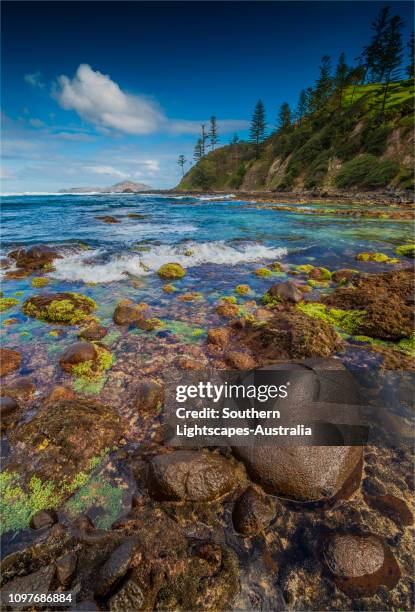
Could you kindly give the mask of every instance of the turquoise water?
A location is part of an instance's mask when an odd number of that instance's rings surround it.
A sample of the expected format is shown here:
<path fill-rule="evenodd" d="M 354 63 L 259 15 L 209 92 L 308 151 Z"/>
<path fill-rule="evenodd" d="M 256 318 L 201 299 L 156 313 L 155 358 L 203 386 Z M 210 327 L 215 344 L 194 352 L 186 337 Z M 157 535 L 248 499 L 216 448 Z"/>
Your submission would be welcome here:
<path fill-rule="evenodd" d="M 389 269 L 393 266 L 355 261 L 355 256 L 359 251 L 377 250 L 393 256 L 395 246 L 411 240 L 412 225 L 408 222 L 385 219 L 366 219 L 259 209 L 233 198 L 218 200 L 208 196 L 197 197 L 146 195 L 98 195 L 6 196 L 1 198 L 3 227 L 2 238 L 3 256 L 15 247 L 42 243 L 56 246 L 63 257 L 55 262 L 55 269 L 48 273 L 49 285 L 41 289 L 32 289 L 31 278 L 4 281 L 2 288 L 5 296 L 19 298 L 19 304 L 1 315 L 3 320 L 14 319 L 14 324 L 1 326 L 1 333 L 8 346 L 31 347 L 34 338 L 53 356 L 76 335 L 76 330 L 66 329 L 61 338 L 49 338 L 48 333 L 51 326 L 26 317 L 21 313 L 21 303 L 32 294 L 62 290 L 79 291 L 94 298 L 98 304 L 98 315 L 104 324 L 111 324 L 111 316 L 117 301 L 122 298 L 144 301 L 156 309 L 156 315 L 171 322 L 172 334 L 183 322 L 190 327 L 181 332 L 187 340 L 193 328 L 205 327 L 217 321 L 213 306 L 221 296 L 233 294 L 236 284 L 248 283 L 252 291 L 245 297 L 238 297 L 239 301 L 259 299 L 271 284 L 281 279 L 274 276 L 259 279 L 253 271 L 277 260 L 288 264 L 312 263 L 334 270 L 345 266 L 370 272 Z M 155 273 L 161 265 L 172 261 L 179 261 L 187 270 L 186 277 L 175 283 L 180 293 L 196 291 L 204 295 L 203 303 L 182 304 L 162 290 L 164 284 Z M 115 216 L 119 223 L 107 224 L 95 218 L 104 215 Z M 129 214 L 141 215 L 133 219 Z M 408 260 L 397 265 L 407 265 Z"/>

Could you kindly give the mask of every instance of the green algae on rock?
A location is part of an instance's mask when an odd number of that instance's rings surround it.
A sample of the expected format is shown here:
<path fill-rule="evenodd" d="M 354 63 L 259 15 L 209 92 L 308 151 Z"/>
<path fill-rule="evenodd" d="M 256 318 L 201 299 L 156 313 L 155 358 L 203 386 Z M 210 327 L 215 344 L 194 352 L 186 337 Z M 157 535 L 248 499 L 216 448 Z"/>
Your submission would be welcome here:
<path fill-rule="evenodd" d="M 163 279 L 179 279 L 184 277 L 186 273 L 185 269 L 178 263 L 166 263 L 160 267 L 157 273 Z"/>
<path fill-rule="evenodd" d="M 19 304 L 19 300 L 17 298 L 7 297 L 1 297 L 0 300 L 0 312 L 3 312 Z"/>
<path fill-rule="evenodd" d="M 36 277 L 32 279 L 31 283 L 32 287 L 37 288 L 41 288 L 48 285 L 50 281 L 49 280 L 48 278 L 44 277 Z"/>
<path fill-rule="evenodd" d="M 261 277 L 268 277 L 272 276 L 273 272 L 270 269 L 266 268 L 259 268 L 254 271 L 254 273 L 255 275 Z"/>
<path fill-rule="evenodd" d="M 235 289 L 235 292 L 240 295 L 245 295 L 249 293 L 250 292 L 250 288 L 249 285 L 245 284 L 239 284 L 241 285 L 237 285 Z"/>
<path fill-rule="evenodd" d="M 64 370 L 69 372 L 73 375 L 80 378 L 89 379 L 100 376 L 113 365 L 113 357 L 111 351 L 101 344 L 86 342 L 78 342 L 68 347 L 60 359 L 60 365 Z"/>
<path fill-rule="evenodd" d="M 391 258 L 387 255 L 383 253 L 379 252 L 361 252 L 356 255 L 356 260 L 361 261 L 370 262 L 383 263 L 394 264 L 399 263 L 399 259 L 395 258 Z"/>
<path fill-rule="evenodd" d="M 49 294 L 34 296 L 25 301 L 23 305 L 23 312 L 28 316 L 36 318 L 48 322 L 58 323 L 70 325 L 74 325 L 91 318 L 91 314 L 97 307 L 96 303 L 90 298 L 81 294 L 70 292 L 63 292 L 61 293 Z"/>
<path fill-rule="evenodd" d="M 365 311 L 353 310 L 348 310 L 350 311 L 334 308 L 327 308 L 324 304 L 310 302 L 297 305 L 297 308 L 310 317 L 323 320 L 332 325 L 341 329 L 350 334 L 356 333 L 365 315 Z"/>
<path fill-rule="evenodd" d="M 408 244 L 399 246 L 395 249 L 395 253 L 398 255 L 413 258 L 415 257 L 415 244 Z"/>

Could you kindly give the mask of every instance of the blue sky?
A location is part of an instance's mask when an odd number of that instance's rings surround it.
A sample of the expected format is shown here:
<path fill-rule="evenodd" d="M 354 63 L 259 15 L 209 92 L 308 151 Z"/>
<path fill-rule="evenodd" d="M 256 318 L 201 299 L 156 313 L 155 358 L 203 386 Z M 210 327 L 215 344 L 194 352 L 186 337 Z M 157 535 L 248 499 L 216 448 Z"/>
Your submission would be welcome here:
<path fill-rule="evenodd" d="M 105 186 L 121 180 L 144 182 L 156 188 L 173 187 L 180 179 L 176 158 L 182 152 L 190 161 L 200 125 L 214 113 L 219 119 L 221 143 L 226 143 L 236 131 L 242 139 L 246 136 L 249 119 L 258 97 L 264 100 L 270 130 L 274 124 L 280 103 L 287 101 L 295 107 L 299 91 L 315 81 L 321 56 L 328 53 L 336 61 L 341 50 L 352 62 L 370 38 L 370 24 L 385 3 L 378 2 L 17 2 L 4 1 L 2 5 L 2 192 L 51 191 L 72 186 Z M 404 41 L 408 39 L 413 17 L 412 2 L 389 2 L 390 7 L 405 20 Z"/>

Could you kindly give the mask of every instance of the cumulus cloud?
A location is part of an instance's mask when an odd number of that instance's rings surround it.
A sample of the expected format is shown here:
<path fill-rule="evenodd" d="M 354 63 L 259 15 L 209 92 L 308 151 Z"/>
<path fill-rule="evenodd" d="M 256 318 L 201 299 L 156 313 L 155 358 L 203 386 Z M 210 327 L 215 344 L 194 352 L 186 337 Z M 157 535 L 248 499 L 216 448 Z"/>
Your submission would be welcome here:
<path fill-rule="evenodd" d="M 45 123 L 39 119 L 37 118 L 31 118 L 29 121 L 29 123 L 32 127 L 37 128 L 41 128 L 45 126 Z"/>
<path fill-rule="evenodd" d="M 80 117 L 100 127 L 111 128 L 125 133 L 142 135 L 156 131 L 165 118 L 156 102 L 144 96 L 133 95 L 124 93 L 117 84 L 109 76 L 93 70 L 88 64 L 80 64 L 73 79 L 61 74 L 58 80 L 60 89 L 54 94 L 63 109 L 76 111 Z"/>
<path fill-rule="evenodd" d="M 58 85 L 52 93 L 62 108 L 75 111 L 81 118 L 93 124 L 103 131 L 114 130 L 128 134 L 143 135 L 162 130 L 176 134 L 199 134 L 201 123 L 207 123 L 207 120 L 193 121 L 168 118 L 155 100 L 147 96 L 126 93 L 109 76 L 94 70 L 87 64 L 81 64 L 72 79 L 65 75 L 61 75 L 58 79 Z M 219 130 L 225 133 L 248 128 L 248 122 L 243 120 L 219 120 L 218 125 Z"/>
<path fill-rule="evenodd" d="M 41 88 L 41 89 L 45 87 L 42 74 L 40 71 L 36 71 L 36 72 L 29 74 L 24 75 L 24 80 L 25 82 L 33 87 Z"/>

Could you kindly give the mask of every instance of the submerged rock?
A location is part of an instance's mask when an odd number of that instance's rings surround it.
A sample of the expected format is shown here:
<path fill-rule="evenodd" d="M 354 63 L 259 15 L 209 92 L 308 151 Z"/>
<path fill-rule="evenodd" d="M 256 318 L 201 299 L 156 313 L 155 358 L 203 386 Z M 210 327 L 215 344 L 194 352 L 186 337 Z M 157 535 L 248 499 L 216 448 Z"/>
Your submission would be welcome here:
<path fill-rule="evenodd" d="M 129 300 L 121 300 L 117 305 L 113 314 L 113 321 L 118 325 L 129 325 L 136 324 L 144 320 L 143 308 Z"/>
<path fill-rule="evenodd" d="M 89 341 L 96 341 L 100 340 L 107 335 L 108 331 L 106 327 L 102 326 L 95 322 L 94 322 L 89 325 L 81 330 L 78 335 L 79 338 Z"/>
<path fill-rule="evenodd" d="M 327 500 L 339 494 L 346 483 L 353 475 L 361 463 L 362 451 L 361 447 L 329 446 L 310 446 L 304 447 L 296 446 L 291 448 L 277 447 L 261 447 L 257 448 L 241 447 L 234 449 L 235 454 L 244 462 L 251 477 L 254 481 L 261 485 L 265 492 L 280 497 L 302 502 L 314 502 Z"/>
<path fill-rule="evenodd" d="M 53 293 L 34 296 L 25 301 L 23 305 L 23 312 L 28 316 L 34 317 L 45 321 L 64 324 L 75 325 L 90 318 L 91 313 L 96 309 L 96 303 L 90 298 L 81 294 L 70 292 L 64 292 L 60 293 Z"/>
<path fill-rule="evenodd" d="M 324 548 L 324 560 L 335 581 L 336 585 L 351 598 L 364 597 L 370 597 L 376 594 L 381 585 L 389 589 L 393 588 L 397 583 L 400 577 L 400 569 L 389 547 L 376 536 L 369 534 L 358 535 L 352 534 L 335 534 L 327 538 Z"/>
<path fill-rule="evenodd" d="M 268 498 L 260 494 L 254 487 L 249 487 L 238 499 L 235 504 L 232 517 L 234 526 L 236 530 L 244 535 L 249 536 L 255 535 L 267 527 L 274 517 L 276 512 L 274 503 Z"/>
<path fill-rule="evenodd" d="M 168 454 L 156 456 L 150 463 L 149 476 L 149 491 L 152 497 L 161 500 L 205 502 L 219 498 L 230 491 L 236 485 L 236 475 L 232 464 L 226 459 L 219 455 L 202 451 L 179 450 Z"/>
<path fill-rule="evenodd" d="M 239 351 L 229 351 L 225 356 L 226 360 L 230 363 L 231 366 L 238 370 L 251 370 L 255 368 L 257 364 L 255 360 L 252 356 L 245 352 Z"/>
<path fill-rule="evenodd" d="M 19 368 L 21 363 L 21 354 L 17 351 L 7 348 L 0 348 L 0 376 L 5 376 L 13 372 Z"/>
<path fill-rule="evenodd" d="M 330 570 L 334 575 L 344 577 L 359 577 L 368 574 L 373 574 L 382 567 L 385 558 L 383 546 L 379 539 L 373 536 L 345 535 L 336 535 L 329 540 L 325 550 L 325 560 Z"/>
<path fill-rule="evenodd" d="M 0 397 L 0 414 L 1 418 L 7 417 L 13 414 L 19 407 L 18 403 L 14 398 L 6 396 L 2 396 L 4 397 Z"/>
<path fill-rule="evenodd" d="M 97 216 L 95 217 L 96 219 L 108 224 L 116 224 L 121 222 L 120 220 L 113 216 L 109 215 L 104 215 L 100 216 Z"/>

